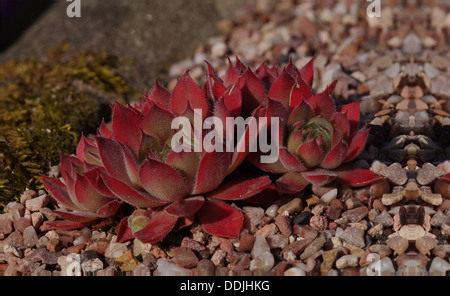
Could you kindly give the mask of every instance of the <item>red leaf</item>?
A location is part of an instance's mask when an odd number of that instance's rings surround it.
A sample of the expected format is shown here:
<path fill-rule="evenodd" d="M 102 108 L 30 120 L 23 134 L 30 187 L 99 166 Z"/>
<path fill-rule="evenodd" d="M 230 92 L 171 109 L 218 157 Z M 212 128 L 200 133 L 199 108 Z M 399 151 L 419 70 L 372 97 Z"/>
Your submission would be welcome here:
<path fill-rule="evenodd" d="M 165 208 L 165 211 L 170 214 L 174 216 L 181 217 L 188 217 L 192 216 L 201 208 L 205 201 L 204 197 L 200 196 L 195 196 L 197 197 L 192 197 L 184 199 L 179 200 L 171 204 Z"/>
<path fill-rule="evenodd" d="M 250 115 L 260 104 L 264 102 L 266 97 L 264 87 L 261 81 L 255 75 L 251 70 L 252 69 L 248 69 L 243 75 L 238 78 L 236 85 L 241 92 L 242 100 L 242 115 L 245 117 Z"/>
<path fill-rule="evenodd" d="M 160 85 L 156 79 L 154 86 L 145 98 L 147 100 L 151 100 L 149 101 L 155 102 L 162 105 L 166 107 L 168 107 L 170 102 L 171 96 L 170 92 L 165 88 Z"/>
<path fill-rule="evenodd" d="M 273 73 L 265 63 L 263 63 L 256 69 L 255 74 L 262 82 L 266 93 L 269 93 L 271 87 L 275 81 L 278 76 L 274 76 Z"/>
<path fill-rule="evenodd" d="M 43 225 L 52 227 L 53 228 L 64 230 L 73 230 L 82 228 L 93 223 L 94 221 L 84 223 L 78 222 L 69 221 L 63 220 L 57 220 L 53 221 L 45 221 Z"/>
<path fill-rule="evenodd" d="M 178 153 L 171 150 L 166 159 L 166 164 L 167 164 L 181 172 L 183 175 L 189 188 L 193 188 L 195 182 L 200 161 L 200 153 L 194 152 L 193 151 L 189 152 L 182 151 Z"/>
<path fill-rule="evenodd" d="M 128 225 L 128 217 L 125 217 L 120 221 L 117 234 L 117 242 L 119 243 L 123 243 L 129 240 L 134 239 L 134 236 L 132 232 L 130 227 Z"/>
<path fill-rule="evenodd" d="M 41 175 L 43 182 L 44 185 L 47 191 L 59 202 L 65 206 L 70 209 L 76 210 L 80 210 L 80 208 L 76 205 L 74 203 L 71 199 L 67 191 L 67 189 L 66 185 L 62 183 L 62 182 L 55 178 L 51 178 L 43 175 Z"/>
<path fill-rule="evenodd" d="M 309 185 L 309 182 L 300 174 L 302 173 L 292 172 L 288 172 L 278 179 L 277 178 L 276 184 L 280 191 L 284 193 L 293 194 L 300 192 L 307 186 Z"/>
<path fill-rule="evenodd" d="M 272 99 L 276 101 L 281 102 L 286 109 L 288 109 L 290 104 L 291 91 L 295 83 L 295 79 L 290 75 L 288 74 L 286 70 L 283 70 L 280 76 L 275 81 L 270 89 L 268 96 Z"/>
<path fill-rule="evenodd" d="M 224 86 L 228 88 L 229 87 L 234 84 L 235 84 L 238 78 L 238 73 L 235 67 L 231 61 L 229 57 L 227 57 L 229 62 L 227 71 L 225 75 L 224 82 Z"/>
<path fill-rule="evenodd" d="M 313 117 L 313 113 L 312 109 L 310 105 L 304 101 L 303 101 L 293 109 L 290 113 L 288 119 L 287 124 L 289 128 L 293 126 L 295 123 L 300 122 L 306 122 Z"/>
<path fill-rule="evenodd" d="M 83 162 L 83 161 L 94 164 L 94 163 L 97 164 L 101 165 L 101 163 L 98 158 L 94 157 L 93 154 L 98 154 L 98 152 L 96 144 L 87 138 L 82 134 L 82 137 L 77 146 L 76 153 L 76 155 L 79 161 Z"/>
<path fill-rule="evenodd" d="M 122 203 L 116 200 L 114 200 L 110 202 L 101 207 L 97 212 L 97 214 L 99 217 L 106 218 L 115 216 L 122 204 Z"/>
<path fill-rule="evenodd" d="M 323 153 L 320 147 L 315 140 L 311 140 L 311 141 L 304 143 L 300 145 L 297 151 L 297 155 L 298 157 L 306 167 L 311 168 L 318 166 L 322 161 L 323 161 L 324 157 Z"/>
<path fill-rule="evenodd" d="M 98 135 L 107 138 L 113 138 L 113 136 L 111 132 L 107 127 L 104 121 L 104 119 L 103 117 L 102 122 L 100 128 L 98 130 Z"/>
<path fill-rule="evenodd" d="M 292 110 L 294 109 L 302 103 L 308 101 L 312 96 L 311 90 L 308 87 L 303 80 L 299 77 L 296 84 L 292 87 L 291 92 L 289 103 L 289 107 L 291 111 Z"/>
<path fill-rule="evenodd" d="M 205 86 L 208 92 L 211 95 L 214 102 L 224 94 L 227 89 L 224 85 L 222 80 L 219 77 L 212 66 L 211 66 L 209 62 L 205 61 L 207 65 L 209 74 L 208 79 Z"/>
<path fill-rule="evenodd" d="M 75 222 L 84 223 L 92 222 L 98 219 L 99 218 L 97 214 L 89 212 L 68 211 L 62 210 L 54 210 L 55 215 L 56 214 L 63 219 Z"/>
<path fill-rule="evenodd" d="M 244 220 L 243 216 L 240 212 L 221 200 L 208 199 L 200 210 L 199 209 L 198 215 L 200 222 L 203 226 L 204 230 L 210 234 L 222 237 L 230 237 L 228 238 L 238 237 Z"/>
<path fill-rule="evenodd" d="M 106 174 L 101 174 L 102 178 L 104 181 L 106 186 L 122 200 L 132 205 L 137 207 L 150 208 L 162 206 L 167 204 L 167 202 L 159 200 L 151 196 L 145 192 L 139 192 L 122 182 Z"/>
<path fill-rule="evenodd" d="M 223 96 L 224 102 L 227 109 L 230 115 L 231 116 L 235 117 L 240 116 L 242 107 L 242 98 L 240 90 L 236 87 L 234 87 L 227 91 L 225 92 Z"/>
<path fill-rule="evenodd" d="M 279 158 L 284 167 L 291 171 L 305 171 L 306 167 L 299 161 L 297 157 L 290 152 L 286 149 L 286 148 L 282 147 L 279 150 Z"/>
<path fill-rule="evenodd" d="M 337 172 L 339 182 L 345 185 L 356 187 L 363 186 L 367 185 L 379 180 L 384 179 L 383 177 L 369 170 L 359 169 L 351 169 L 349 170 L 345 170 Z"/>
<path fill-rule="evenodd" d="M 77 200 L 82 207 L 87 210 L 91 212 L 95 212 L 104 205 L 110 202 L 112 198 L 102 195 L 83 175 L 76 174 L 75 181 L 75 185 L 74 189 Z"/>
<path fill-rule="evenodd" d="M 192 109 L 201 109 L 203 118 L 209 117 L 209 107 L 205 97 L 202 91 L 198 85 L 194 81 L 190 76 L 187 70 L 186 73 L 180 78 L 173 91 L 172 95 L 172 99 L 170 103 L 169 108 L 174 111 L 177 115 L 181 115 L 186 111 L 188 107 L 188 102 Z"/>
<path fill-rule="evenodd" d="M 189 189 L 182 176 L 174 169 L 167 164 L 155 159 L 147 159 L 141 166 L 139 170 L 139 177 L 143 187 L 151 195 L 163 201 L 172 202 L 181 199 L 189 194 Z"/>
<path fill-rule="evenodd" d="M 346 142 L 345 142 L 341 139 L 328 153 L 325 157 L 320 166 L 321 167 L 325 169 L 334 169 L 336 168 L 343 163 L 344 160 L 348 149 L 348 146 Z"/>
<path fill-rule="evenodd" d="M 354 135 L 349 142 L 349 146 L 348 149 L 344 162 L 348 162 L 356 158 L 361 152 L 364 149 L 369 132 L 369 130 L 365 131 L 361 130 Z"/>
<path fill-rule="evenodd" d="M 158 106 L 152 103 L 148 111 L 145 116 L 144 116 L 140 125 L 141 128 L 144 133 L 159 140 L 162 145 L 173 135 L 175 131 L 171 128 L 171 124 L 173 120 L 176 116 L 169 111 Z"/>
<path fill-rule="evenodd" d="M 120 180 L 125 183 L 130 185 L 138 182 L 137 173 L 137 165 L 130 151 L 119 143 L 111 139 L 100 137 L 96 137 L 96 140 L 99 152 L 103 165 L 108 173 L 112 176 Z"/>
<path fill-rule="evenodd" d="M 331 171 L 323 169 L 317 169 L 310 171 L 302 172 L 302 176 L 311 183 L 316 185 L 321 186 L 325 185 L 331 182 L 336 178 L 337 174 L 335 171 Z"/>
<path fill-rule="evenodd" d="M 313 85 L 314 75 L 314 68 L 313 64 L 316 56 L 315 54 L 310 61 L 300 70 L 300 72 L 302 79 L 306 82 L 307 86 L 311 89 Z"/>
<path fill-rule="evenodd" d="M 134 232 L 134 236 L 144 243 L 153 243 L 159 241 L 168 235 L 171 231 L 175 225 L 178 219 L 178 217 L 169 214 L 163 210 L 155 211 L 149 216 L 148 224 L 144 228 L 136 232 Z"/>
<path fill-rule="evenodd" d="M 334 117 L 335 111 L 335 106 L 330 94 L 331 94 L 330 89 L 335 87 L 336 81 L 331 85 L 324 91 L 312 97 L 307 101 L 308 103 L 311 107 L 315 116 L 322 115 L 322 116 L 325 120 L 329 121 Z"/>
<path fill-rule="evenodd" d="M 113 109 L 112 122 L 112 127 L 115 138 L 121 143 L 125 145 L 133 152 L 135 157 L 139 157 L 139 151 L 142 139 L 142 131 L 136 127 L 140 127 L 141 119 L 139 114 L 136 110 L 131 108 L 132 107 L 127 108 L 116 102 Z"/>
<path fill-rule="evenodd" d="M 255 195 L 261 192 L 271 184 L 271 180 L 266 176 L 248 180 L 238 180 L 226 181 L 217 189 L 208 194 L 210 197 L 223 200 L 241 200 L 246 199 Z"/>
<path fill-rule="evenodd" d="M 202 194 L 208 192 L 217 188 L 227 175 L 228 168 L 230 164 L 230 157 L 229 153 L 225 152 L 208 152 L 203 155 L 198 168 L 197 176 L 194 188 L 191 194 L 195 195 Z"/>
<path fill-rule="evenodd" d="M 360 103 L 358 100 L 357 102 L 351 103 L 343 106 L 338 109 L 337 111 L 343 113 L 347 112 L 346 115 L 348 120 L 350 124 L 350 135 L 351 135 L 355 132 L 358 127 L 360 116 Z"/>
<path fill-rule="evenodd" d="M 343 139 L 348 140 L 350 135 L 351 135 L 351 130 L 350 123 L 347 117 L 346 113 L 336 112 L 331 122 L 333 125 L 335 130 L 339 131 L 340 134 Z"/>

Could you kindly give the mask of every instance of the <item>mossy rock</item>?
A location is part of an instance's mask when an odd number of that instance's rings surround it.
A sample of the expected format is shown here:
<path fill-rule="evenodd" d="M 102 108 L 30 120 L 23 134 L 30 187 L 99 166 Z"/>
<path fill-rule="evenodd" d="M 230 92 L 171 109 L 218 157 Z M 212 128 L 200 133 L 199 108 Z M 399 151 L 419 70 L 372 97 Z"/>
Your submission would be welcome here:
<path fill-rule="evenodd" d="M 41 189 L 42 183 L 39 174 L 48 172 L 50 167 L 59 164 L 60 153 L 73 154 L 82 132 L 89 133 L 94 132 L 103 116 L 108 116 L 109 104 L 113 101 L 125 102 L 137 95 L 120 76 L 119 58 L 109 55 L 103 51 L 89 52 L 85 51 L 74 55 L 65 54 L 69 46 L 65 44 L 49 52 L 47 59 L 43 61 L 34 58 L 25 60 L 13 60 L 0 64 L 0 202 L 6 202 L 16 199 L 26 188 Z M 107 113 L 102 110 L 106 105 Z"/>

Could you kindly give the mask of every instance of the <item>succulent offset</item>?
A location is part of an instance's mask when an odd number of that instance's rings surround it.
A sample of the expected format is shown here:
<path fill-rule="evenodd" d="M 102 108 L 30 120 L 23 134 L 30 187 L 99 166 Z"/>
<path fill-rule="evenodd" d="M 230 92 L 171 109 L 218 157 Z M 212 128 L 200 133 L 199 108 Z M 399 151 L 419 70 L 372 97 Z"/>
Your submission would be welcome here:
<path fill-rule="evenodd" d="M 310 183 L 324 185 L 335 179 L 352 186 L 365 185 L 382 178 L 376 174 L 366 170 L 355 169 L 342 166 L 355 158 L 364 146 L 368 131 L 356 131 L 359 120 L 359 103 L 349 104 L 335 111 L 334 103 L 330 96 L 332 86 L 322 93 L 313 96 L 311 89 L 313 77 L 312 60 L 299 72 L 291 62 L 283 71 L 276 66 L 270 68 L 264 64 L 254 72 L 238 60 L 234 66 L 230 61 L 224 80 L 220 78 L 208 63 L 209 73 L 207 82 L 202 89 L 194 82 L 187 71 L 179 80 L 172 94 L 157 83 L 146 97 L 137 104 L 125 106 L 117 103 L 112 107 L 112 119 L 110 128 L 103 122 L 96 135 L 83 136 L 77 147 L 76 156 L 61 155 L 61 168 L 62 180 L 43 176 L 43 181 L 46 188 L 63 208 L 55 211 L 63 220 L 47 223 L 54 227 L 73 229 L 87 225 L 101 218 L 112 217 L 121 218 L 117 240 L 122 241 L 135 237 L 144 242 L 154 242 L 163 239 L 185 218 L 190 219 L 196 216 L 206 232 L 223 237 L 235 237 L 239 235 L 244 219 L 242 213 L 227 202 L 240 200 L 265 201 L 269 193 L 273 199 L 277 197 L 271 179 L 263 172 L 252 174 L 238 168 L 244 160 L 249 160 L 257 167 L 270 173 L 283 174 L 276 182 L 278 191 L 285 193 L 296 193 L 302 190 Z M 260 163 L 256 157 L 261 153 L 249 153 L 249 147 L 255 144 L 249 135 L 251 120 L 244 133 L 232 144 L 237 148 L 233 152 L 223 151 L 211 151 L 204 147 L 198 150 L 176 152 L 171 145 L 171 140 L 179 131 L 170 127 L 173 120 L 179 116 L 189 118 L 195 133 L 194 116 L 200 110 L 202 123 L 209 115 L 222 119 L 241 116 L 245 118 L 253 117 L 258 121 L 263 117 L 280 119 L 281 125 L 278 135 L 280 143 L 278 161 L 272 164 Z M 121 207 L 125 202 L 136 209 L 130 216 L 122 217 Z M 195 140 L 182 145 L 193 147 L 198 144 Z M 235 133 L 234 129 L 225 129 L 225 134 Z"/>
<path fill-rule="evenodd" d="M 321 93 L 313 95 L 311 90 L 313 81 L 313 58 L 300 72 L 291 62 L 281 71 L 275 68 L 270 69 L 264 64 L 257 71 L 259 80 L 252 80 L 254 89 L 265 89 L 267 93 L 264 106 L 256 111 L 255 117 L 279 118 L 281 125 L 278 135 L 279 146 L 278 161 L 274 163 L 260 163 L 258 153 L 250 154 L 248 158 L 254 165 L 267 172 L 284 174 L 276 182 L 278 189 L 285 193 L 297 193 L 304 189 L 310 183 L 322 186 L 336 180 L 343 184 L 353 186 L 364 186 L 382 178 L 371 171 L 362 169 L 354 168 L 347 164 L 356 158 L 364 148 L 369 130 L 357 130 L 360 116 L 359 102 L 350 103 L 336 110 L 331 94 L 336 81 Z"/>

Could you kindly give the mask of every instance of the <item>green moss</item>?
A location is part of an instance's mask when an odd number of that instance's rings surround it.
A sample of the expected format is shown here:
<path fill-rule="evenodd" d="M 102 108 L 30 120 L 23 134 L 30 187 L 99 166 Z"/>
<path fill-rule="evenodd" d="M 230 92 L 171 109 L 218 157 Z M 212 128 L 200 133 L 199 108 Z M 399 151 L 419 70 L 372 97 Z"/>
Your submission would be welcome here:
<path fill-rule="evenodd" d="M 93 132 L 99 123 L 101 103 L 110 104 L 99 98 L 110 98 L 125 103 L 128 97 L 136 95 L 119 75 L 119 59 L 102 51 L 94 52 L 82 52 L 72 56 L 67 53 L 67 44 L 50 51 L 45 62 L 33 58 L 22 61 L 14 60 L 0 64 L 0 202 L 6 202 L 18 198 L 25 188 L 42 189 L 39 173 L 47 173 L 50 167 L 59 163 L 59 152 L 70 154 L 75 151 L 81 132 Z"/>

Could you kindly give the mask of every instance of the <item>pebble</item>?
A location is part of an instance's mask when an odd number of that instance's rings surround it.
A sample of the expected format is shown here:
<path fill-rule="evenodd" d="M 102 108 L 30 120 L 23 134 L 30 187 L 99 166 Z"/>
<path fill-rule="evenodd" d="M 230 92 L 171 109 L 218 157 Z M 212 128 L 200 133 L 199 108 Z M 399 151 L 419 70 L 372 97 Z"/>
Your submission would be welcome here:
<path fill-rule="evenodd" d="M 362 219 L 366 217 L 369 211 L 368 211 L 367 207 L 359 207 L 343 212 L 341 215 L 341 217 L 346 219 L 349 222 L 358 222 L 362 220 Z"/>
<path fill-rule="evenodd" d="M 395 268 L 393 264 L 391 259 L 388 257 L 386 257 L 380 260 L 376 260 L 367 267 L 366 271 L 367 275 L 372 276 L 391 276 L 395 275 Z"/>
<path fill-rule="evenodd" d="M 409 247 L 409 243 L 407 239 L 399 236 L 395 236 L 390 238 L 386 241 L 387 246 L 391 248 L 394 252 L 394 256 L 396 254 L 400 255 L 404 253 L 408 248 Z"/>
<path fill-rule="evenodd" d="M 189 276 L 190 274 L 190 270 L 179 266 L 173 262 L 166 258 L 161 258 L 157 260 L 157 270 L 160 276 Z"/>
<path fill-rule="evenodd" d="M 339 207 L 332 205 L 333 206 L 329 206 L 326 210 L 325 215 L 330 221 L 338 220 L 341 214 L 341 210 Z"/>
<path fill-rule="evenodd" d="M 328 221 L 326 217 L 314 215 L 310 220 L 310 226 L 314 229 L 318 231 L 322 231 L 327 229 L 328 225 Z"/>
<path fill-rule="evenodd" d="M 216 250 L 210 260 L 214 263 L 215 266 L 223 265 L 225 260 L 225 258 L 227 254 L 226 252 L 220 249 L 219 249 L 217 250 Z"/>
<path fill-rule="evenodd" d="M 326 204 L 330 204 L 332 200 L 336 199 L 336 198 L 338 194 L 338 189 L 336 188 L 333 189 L 324 194 L 320 197 L 320 200 Z"/>
<path fill-rule="evenodd" d="M 151 270 L 146 266 L 143 264 L 139 264 L 133 271 L 133 276 L 141 276 L 139 277 L 147 276 L 151 276 L 152 274 Z"/>
<path fill-rule="evenodd" d="M 62 241 L 60 239 L 56 238 L 53 238 L 49 240 L 46 245 L 47 250 L 48 250 L 55 253 L 60 251 L 63 247 Z"/>
<path fill-rule="evenodd" d="M 31 221 L 24 217 L 20 217 L 20 218 L 14 220 L 13 224 L 15 229 L 23 233 L 24 230 L 29 226 L 31 226 Z"/>
<path fill-rule="evenodd" d="M 338 254 L 338 250 L 337 249 L 334 249 L 326 251 L 322 254 L 323 261 L 323 265 L 327 267 L 328 268 L 332 268 L 336 259 Z"/>
<path fill-rule="evenodd" d="M 289 202 L 281 206 L 280 207 L 277 212 L 279 215 L 285 213 L 283 212 L 287 212 L 289 214 L 295 213 L 299 212 L 303 210 L 303 204 L 301 199 L 299 198 L 294 198 Z"/>
<path fill-rule="evenodd" d="M 181 267 L 186 268 L 192 268 L 196 266 L 199 260 L 196 255 L 190 248 L 184 247 L 177 247 L 174 252 L 174 255 L 173 259 L 175 263 Z"/>
<path fill-rule="evenodd" d="M 293 267 L 288 269 L 284 272 L 284 276 L 306 276 L 306 274 L 305 270 L 298 267 Z"/>
<path fill-rule="evenodd" d="M 280 215 L 275 218 L 275 224 L 278 228 L 282 234 L 288 237 L 292 234 L 292 228 L 290 220 L 287 216 Z"/>
<path fill-rule="evenodd" d="M 430 222 L 432 226 L 440 226 L 441 224 L 445 224 L 449 222 L 450 220 L 450 218 L 440 210 L 438 210 L 435 215 L 433 215 Z"/>
<path fill-rule="evenodd" d="M 46 206 L 49 201 L 49 198 L 47 194 L 44 194 L 42 195 L 32 199 L 27 200 L 25 203 L 25 207 L 32 212 L 36 212 L 40 210 L 42 208 Z"/>
<path fill-rule="evenodd" d="M 81 229 L 81 235 L 80 235 L 74 239 L 73 244 L 73 245 L 77 246 L 76 245 L 86 244 L 91 238 L 91 231 L 86 227 L 85 227 Z"/>
<path fill-rule="evenodd" d="M 359 259 L 357 256 L 353 255 L 345 255 L 336 260 L 336 268 L 341 269 L 343 269 L 349 267 L 354 267 L 358 266 L 359 260 Z"/>
<path fill-rule="evenodd" d="M 430 236 L 424 236 L 422 237 L 417 239 L 415 243 L 416 248 L 418 249 L 420 253 L 426 255 L 430 255 L 431 250 L 435 248 L 438 244 L 438 243 L 437 239 Z"/>
<path fill-rule="evenodd" d="M 358 247 L 363 248 L 365 247 L 364 232 L 364 231 L 358 228 L 354 227 L 348 227 L 343 231 L 338 234 L 338 231 L 336 231 L 336 236 L 340 238 L 344 241 L 350 244 Z"/>
<path fill-rule="evenodd" d="M 197 267 L 199 277 L 200 276 L 214 276 L 215 272 L 215 267 L 211 260 L 207 259 L 202 259 L 198 262 Z"/>
<path fill-rule="evenodd" d="M 300 260 L 304 260 L 308 258 L 317 252 L 322 248 L 326 241 L 326 239 L 325 235 L 321 234 L 321 235 L 312 241 L 311 244 L 308 245 L 300 256 Z"/>
<path fill-rule="evenodd" d="M 384 210 L 373 219 L 373 222 L 377 224 L 381 224 L 384 226 L 391 226 L 394 224 L 394 220 L 390 214 L 385 210 Z"/>
<path fill-rule="evenodd" d="M 263 272 L 267 272 L 271 270 L 275 263 L 275 260 L 273 255 L 270 251 L 270 250 L 256 256 L 253 256 L 253 258 L 250 263 L 250 271 L 254 272 L 257 271 Z"/>
<path fill-rule="evenodd" d="M 241 234 L 239 241 L 239 245 L 236 251 L 243 252 L 251 251 L 256 238 L 255 239 L 255 235 L 243 233 L 245 234 Z"/>
<path fill-rule="evenodd" d="M 3 214 L 1 215 L 0 216 L 0 234 L 7 235 L 8 235 L 14 231 L 13 222 L 11 218 L 9 217 L 12 215 Z"/>
<path fill-rule="evenodd" d="M 408 178 L 406 173 L 403 169 L 400 163 L 394 163 L 388 167 L 384 168 L 379 171 L 379 174 L 385 177 L 394 184 L 399 185 L 403 185 L 407 182 Z"/>
<path fill-rule="evenodd" d="M 388 246 L 380 244 L 374 244 L 369 247 L 370 252 L 375 253 L 376 253 L 382 258 L 389 256 L 392 254 L 392 251 Z"/>
<path fill-rule="evenodd" d="M 432 276 L 446 276 L 448 271 L 450 270 L 450 263 L 443 259 L 438 257 L 435 257 L 432 262 L 429 270 L 429 274 Z"/>
<path fill-rule="evenodd" d="M 310 220 L 313 215 L 311 212 L 307 211 L 304 211 L 298 215 L 293 219 L 293 223 L 296 224 L 309 224 Z"/>
<path fill-rule="evenodd" d="M 11 202 L 6 206 L 7 212 L 8 214 L 9 212 L 12 216 L 12 219 L 17 219 L 24 216 L 25 211 L 25 207 L 21 204 L 18 202 Z"/>
<path fill-rule="evenodd" d="M 40 212 L 33 212 L 31 215 L 31 222 L 34 228 L 39 228 L 44 220 L 44 215 Z"/>
<path fill-rule="evenodd" d="M 278 204 L 274 204 L 270 206 L 266 209 L 266 211 L 265 212 L 267 216 L 272 217 L 270 218 L 275 218 L 277 214 L 277 212 L 280 206 Z"/>
<path fill-rule="evenodd" d="M 104 265 L 102 261 L 98 258 L 94 258 L 94 259 L 87 260 L 81 263 L 81 267 L 84 273 L 94 273 L 99 270 L 102 270 L 104 267 Z"/>
<path fill-rule="evenodd" d="M 104 252 L 104 256 L 108 258 L 117 258 L 121 256 L 126 252 L 128 251 L 128 247 L 125 244 L 121 243 L 117 243 L 114 238 L 108 245 Z"/>
<path fill-rule="evenodd" d="M 36 191 L 27 189 L 28 190 L 25 190 L 23 194 L 22 194 L 20 198 L 20 202 L 21 204 L 25 204 L 26 201 L 36 197 L 38 196 L 38 193 Z"/>
<path fill-rule="evenodd" d="M 444 245 L 439 245 L 433 249 L 432 253 L 434 253 L 432 254 L 443 259 L 446 259 L 448 255 L 446 255 L 450 253 L 450 244 L 442 244 Z"/>
<path fill-rule="evenodd" d="M 128 252 L 123 253 L 120 257 L 116 258 L 115 259 L 116 262 L 120 262 L 121 264 L 119 268 L 123 271 L 133 271 L 140 263 L 133 255 L 131 250 L 126 251 Z"/>
<path fill-rule="evenodd" d="M 39 239 L 39 238 L 34 227 L 31 225 L 24 229 L 23 234 L 23 243 L 25 247 L 30 248 L 34 247 L 38 241 Z"/>
<path fill-rule="evenodd" d="M 71 254 L 67 256 L 60 256 L 57 261 L 58 264 L 61 268 L 61 276 L 81 276 L 82 274 L 81 261 L 81 256 L 77 254 Z"/>

